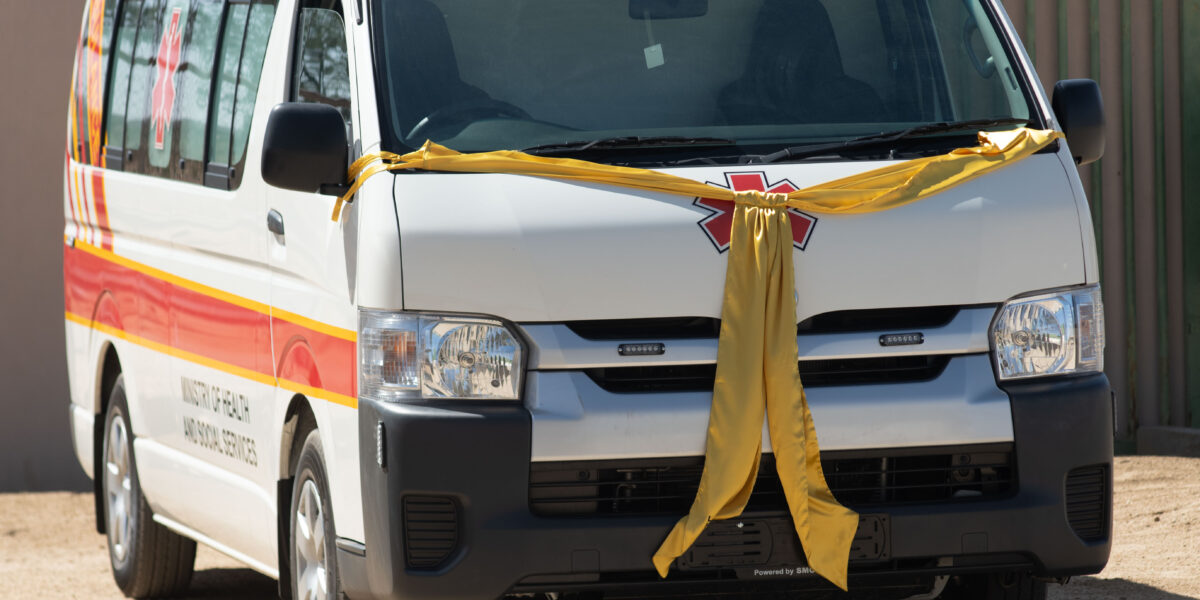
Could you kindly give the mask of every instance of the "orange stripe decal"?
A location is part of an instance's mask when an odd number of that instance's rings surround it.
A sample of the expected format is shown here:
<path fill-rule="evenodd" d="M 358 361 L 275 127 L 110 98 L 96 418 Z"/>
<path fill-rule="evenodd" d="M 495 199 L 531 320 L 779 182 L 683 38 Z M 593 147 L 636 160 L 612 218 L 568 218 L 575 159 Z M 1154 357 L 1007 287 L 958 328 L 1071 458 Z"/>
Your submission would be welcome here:
<path fill-rule="evenodd" d="M 183 279 L 125 258 L 91 244 L 77 241 L 74 248 L 64 246 L 65 305 L 69 320 L 132 343 L 231 374 L 351 407 L 357 407 L 356 333 L 304 318 L 293 320 L 272 312 L 272 307 Z M 303 340 L 310 369 L 290 368 L 288 350 L 296 344 L 288 344 L 286 348 L 272 348 L 272 334 L 276 340 Z M 95 312 L 97 301 L 103 295 L 115 303 L 115 309 Z M 97 314 L 95 322 L 81 316 Z M 321 325 L 319 330 L 308 325 Z"/>

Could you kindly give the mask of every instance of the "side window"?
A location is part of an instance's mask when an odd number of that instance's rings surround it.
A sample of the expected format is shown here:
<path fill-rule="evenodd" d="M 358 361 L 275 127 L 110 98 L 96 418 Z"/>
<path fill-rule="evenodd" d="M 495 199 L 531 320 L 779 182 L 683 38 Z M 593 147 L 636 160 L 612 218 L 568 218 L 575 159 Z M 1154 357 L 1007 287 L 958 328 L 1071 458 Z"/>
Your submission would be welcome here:
<path fill-rule="evenodd" d="M 173 161 L 171 176 L 176 179 L 201 184 L 206 148 L 210 102 L 213 85 L 213 71 L 218 47 L 221 19 L 224 3 L 219 0 L 197 0 L 189 28 L 178 79 L 179 97 L 176 111 L 178 143 L 178 160 Z"/>
<path fill-rule="evenodd" d="M 231 162 L 240 174 L 245 161 L 245 154 L 268 42 L 275 13 L 275 8 L 272 4 L 256 3 L 251 8 L 241 61 L 233 124 L 233 137 L 231 149 Z M 235 181 L 240 181 L 240 177 L 235 177 Z"/>
<path fill-rule="evenodd" d="M 252 116 L 264 59 L 276 6 L 263 2 L 244 2 L 231 2 L 225 18 L 224 37 L 215 74 L 216 78 L 209 132 L 209 157 L 204 179 L 205 185 L 225 189 L 233 189 L 239 186 Z"/>
<path fill-rule="evenodd" d="M 142 7 L 133 57 L 126 111 L 124 145 L 127 160 L 124 166 L 126 171 L 139 172 L 146 172 L 147 166 L 145 147 L 147 125 L 150 119 L 151 90 L 154 82 L 156 56 L 159 44 L 159 28 L 164 3 L 160 0 L 144 0 Z"/>
<path fill-rule="evenodd" d="M 301 10 L 298 22 L 298 34 L 292 74 L 291 101 L 329 104 L 338 109 L 349 127 L 352 121 L 349 64 L 345 28 L 339 3 L 309 1 Z"/>
<path fill-rule="evenodd" d="M 179 93 L 179 72 L 182 66 L 185 32 L 191 16 L 191 0 L 165 0 L 159 30 L 159 39 L 151 77 L 150 100 L 150 110 L 147 148 L 148 164 L 144 170 L 148 175 L 169 176 L 171 172 L 176 107 L 183 101 Z"/>
<path fill-rule="evenodd" d="M 124 144 L 126 124 L 126 109 L 129 93 L 130 74 L 132 69 L 133 57 L 143 0 L 125 0 L 122 7 L 114 53 L 115 57 L 108 93 L 106 117 L 106 163 L 109 168 L 122 170 L 125 160 Z"/>
<path fill-rule="evenodd" d="M 105 83 L 109 73 L 112 45 L 114 38 L 117 0 L 89 0 L 81 38 L 71 100 L 72 130 L 71 134 L 72 158 L 77 161 L 97 166 L 103 165 L 103 120 L 106 96 Z"/>
<path fill-rule="evenodd" d="M 276 11 L 275 0 L 92 0 L 105 3 L 105 26 L 116 31 L 107 35 L 105 44 L 114 47 L 109 87 L 98 95 L 105 100 L 103 137 L 108 168 L 172 178 L 229 190 L 239 186 L 265 55 Z"/>

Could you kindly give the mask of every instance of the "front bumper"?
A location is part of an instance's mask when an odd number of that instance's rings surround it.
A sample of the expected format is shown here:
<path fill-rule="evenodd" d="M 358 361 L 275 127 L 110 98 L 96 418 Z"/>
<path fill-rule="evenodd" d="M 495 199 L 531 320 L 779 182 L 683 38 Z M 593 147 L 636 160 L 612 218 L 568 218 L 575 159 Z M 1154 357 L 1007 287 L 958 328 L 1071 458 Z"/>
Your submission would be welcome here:
<path fill-rule="evenodd" d="M 378 403 L 362 399 L 359 410 L 366 554 L 339 550 L 339 565 L 345 590 L 351 598 L 496 598 L 506 593 L 636 586 L 710 585 L 703 572 L 673 573 L 663 582 L 653 573 L 650 558 L 678 517 L 554 518 L 533 515 L 529 507 L 531 420 L 525 407 L 475 403 L 424 405 Z M 927 574 L 991 570 L 1028 570 L 1039 576 L 1058 577 L 1099 572 L 1108 560 L 1111 544 L 1112 407 L 1107 377 L 1095 375 L 1006 385 L 1012 408 L 1018 490 L 1013 496 L 994 501 L 914 505 L 869 511 L 886 513 L 890 525 L 888 563 L 851 564 L 851 589 L 900 572 Z M 421 563 L 420 549 L 405 546 L 406 497 L 448 499 L 458 519 L 448 542 L 454 550 L 437 564 Z M 1067 474 L 1082 467 L 1100 467 L 1104 477 L 1101 534 L 1089 542 L 1082 540 L 1067 517 Z M 384 466 L 377 464 L 377 431 L 382 423 Z M 749 583 L 728 581 L 728 573 L 712 572 L 710 578 L 735 587 Z"/>

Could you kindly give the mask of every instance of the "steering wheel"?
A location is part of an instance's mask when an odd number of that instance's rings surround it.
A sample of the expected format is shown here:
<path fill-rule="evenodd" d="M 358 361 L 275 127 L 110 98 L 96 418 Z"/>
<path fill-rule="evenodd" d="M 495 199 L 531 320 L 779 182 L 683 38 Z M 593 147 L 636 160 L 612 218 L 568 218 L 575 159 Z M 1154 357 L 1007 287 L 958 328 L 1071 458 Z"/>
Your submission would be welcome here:
<path fill-rule="evenodd" d="M 487 97 L 482 97 L 455 103 L 440 108 L 422 118 L 405 137 L 409 140 L 432 138 L 430 133 L 458 125 L 458 130 L 453 133 L 460 131 L 471 122 L 487 117 L 504 117 L 524 119 L 532 119 L 531 115 L 521 108 L 508 102 Z"/>

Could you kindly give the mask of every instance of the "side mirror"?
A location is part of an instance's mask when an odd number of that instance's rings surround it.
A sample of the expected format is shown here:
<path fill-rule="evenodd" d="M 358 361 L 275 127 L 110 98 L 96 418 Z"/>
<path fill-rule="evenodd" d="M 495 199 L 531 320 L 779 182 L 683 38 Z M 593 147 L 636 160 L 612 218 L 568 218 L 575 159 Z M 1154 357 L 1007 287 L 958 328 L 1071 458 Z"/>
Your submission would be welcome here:
<path fill-rule="evenodd" d="M 1054 87 L 1052 102 L 1052 107 L 1065 133 L 1069 147 L 1077 164 L 1081 165 L 1093 162 L 1101 158 L 1105 149 L 1105 122 L 1103 102 L 1098 84 L 1091 79 L 1072 79 L 1060 81 Z"/>
<path fill-rule="evenodd" d="M 309 193 L 338 194 L 346 189 L 348 162 L 348 143 L 345 122 L 337 109 L 329 105 L 310 103 L 282 103 L 272 108 L 266 129 L 261 166 L 263 179 L 270 185 L 285 189 Z"/>

